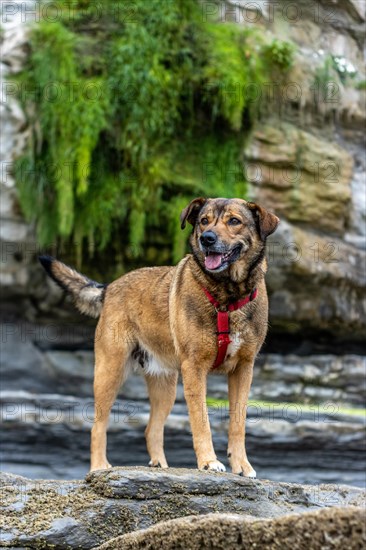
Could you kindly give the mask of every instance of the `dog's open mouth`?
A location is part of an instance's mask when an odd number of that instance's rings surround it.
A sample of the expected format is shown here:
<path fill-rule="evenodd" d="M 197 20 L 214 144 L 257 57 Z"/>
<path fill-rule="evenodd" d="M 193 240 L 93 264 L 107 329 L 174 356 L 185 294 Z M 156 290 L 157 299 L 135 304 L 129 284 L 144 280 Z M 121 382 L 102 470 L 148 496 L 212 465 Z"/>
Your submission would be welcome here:
<path fill-rule="evenodd" d="M 240 252 L 241 247 L 242 246 L 238 245 L 230 251 L 226 253 L 208 252 L 205 258 L 205 266 L 207 270 L 213 271 L 220 270 L 226 267 L 231 263 L 232 263 L 238 259 Z"/>

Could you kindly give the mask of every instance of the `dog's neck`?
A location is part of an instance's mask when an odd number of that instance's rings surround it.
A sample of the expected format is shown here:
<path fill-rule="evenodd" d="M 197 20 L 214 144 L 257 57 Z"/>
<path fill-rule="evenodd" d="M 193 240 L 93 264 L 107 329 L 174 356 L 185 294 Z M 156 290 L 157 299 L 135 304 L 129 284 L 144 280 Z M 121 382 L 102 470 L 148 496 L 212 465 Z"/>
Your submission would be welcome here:
<path fill-rule="evenodd" d="M 258 284 L 264 277 L 266 270 L 266 263 L 265 254 L 264 250 L 254 261 L 241 275 L 240 280 L 236 280 L 230 276 L 230 272 L 219 277 L 212 275 L 204 270 L 194 255 L 191 255 L 190 261 L 192 266 L 192 272 L 194 277 L 200 286 L 207 289 L 220 303 L 224 305 L 238 300 L 249 294 L 255 289 Z"/>

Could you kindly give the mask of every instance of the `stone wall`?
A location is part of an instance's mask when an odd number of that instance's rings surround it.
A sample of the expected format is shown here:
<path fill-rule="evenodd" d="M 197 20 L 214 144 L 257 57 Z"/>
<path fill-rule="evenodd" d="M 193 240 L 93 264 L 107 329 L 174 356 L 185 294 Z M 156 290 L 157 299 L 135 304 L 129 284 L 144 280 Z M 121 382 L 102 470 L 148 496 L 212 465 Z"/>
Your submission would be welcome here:
<path fill-rule="evenodd" d="M 3 289 L 2 294 L 2 302 L 6 302 L 15 296 L 27 294 L 30 290 L 30 264 L 34 261 L 35 239 L 33 228 L 24 221 L 19 207 L 13 172 L 13 164 L 23 151 L 30 134 L 26 116 L 16 95 L 20 88 L 13 79 L 22 69 L 26 60 L 28 49 L 27 45 L 29 32 L 29 25 L 25 20 L 25 11 L 34 8 L 35 2 L 27 0 L 26 2 L 3 2 L 1 6 L 1 45 L 2 49 L 1 66 L 2 84 L 1 88 L 0 121 L 2 129 L 2 146 L 0 154 L 1 171 L 0 186 L 0 205 L 1 225 L 0 232 L 1 260 L 0 281 Z"/>
<path fill-rule="evenodd" d="M 327 4 L 312 1 L 293 4 L 281 2 L 264 10 L 261 2 L 252 4 L 259 8 L 255 14 L 248 12 L 247 2 L 239 2 L 233 20 L 247 25 L 254 19 L 269 33 L 282 39 L 292 39 L 297 45 L 296 60 L 284 86 L 280 81 L 264 89 L 259 100 L 260 119 L 254 128 L 244 150 L 244 160 L 253 198 L 271 207 L 280 216 L 282 223 L 270 241 L 268 285 L 271 296 L 271 319 L 273 330 L 290 334 L 310 332 L 313 338 L 322 331 L 336 335 L 339 340 L 361 338 L 365 323 L 366 176 L 365 140 L 362 128 L 366 124 L 365 90 L 356 84 L 365 80 L 362 28 L 365 20 L 365 3 L 348 1 Z M 328 62 L 328 74 L 324 80 L 319 76 Z"/>

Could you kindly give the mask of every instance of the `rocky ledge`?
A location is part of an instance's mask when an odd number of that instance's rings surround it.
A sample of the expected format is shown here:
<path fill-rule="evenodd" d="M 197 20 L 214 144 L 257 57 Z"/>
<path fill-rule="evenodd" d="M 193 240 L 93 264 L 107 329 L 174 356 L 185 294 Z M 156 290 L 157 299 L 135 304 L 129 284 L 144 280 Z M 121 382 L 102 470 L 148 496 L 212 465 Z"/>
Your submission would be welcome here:
<path fill-rule="evenodd" d="M 254 543 L 267 543 L 266 548 L 295 548 L 325 548 L 344 548 L 347 541 L 347 548 L 362 548 L 366 541 L 363 519 L 366 493 L 361 489 L 349 486 L 292 484 L 248 479 L 230 474 L 209 473 L 185 469 L 156 470 L 140 467 L 136 468 L 116 468 L 89 474 L 84 481 L 55 481 L 33 480 L 9 474 L 1 474 L 2 505 L 1 546 L 11 548 L 56 548 L 61 549 L 78 548 L 82 549 L 95 548 L 102 544 L 104 548 L 149 548 L 164 547 L 212 548 L 213 540 L 215 548 L 233 547 L 252 548 Z"/>
<path fill-rule="evenodd" d="M 326 548 L 356 550 L 363 548 L 366 540 L 365 528 L 362 523 L 363 511 L 358 508 L 350 507 L 346 508 L 334 508 L 301 514 L 293 514 L 274 519 L 259 519 L 248 516 L 232 514 L 208 514 L 200 517 L 192 516 L 160 523 L 153 527 L 117 537 L 98 547 L 101 550 L 121 549 L 126 550 L 154 550 L 159 547 L 168 550 L 175 550 L 179 548 L 189 548 L 190 550 L 215 549 L 250 550 L 257 548 L 268 550 L 294 550 L 322 550 Z"/>

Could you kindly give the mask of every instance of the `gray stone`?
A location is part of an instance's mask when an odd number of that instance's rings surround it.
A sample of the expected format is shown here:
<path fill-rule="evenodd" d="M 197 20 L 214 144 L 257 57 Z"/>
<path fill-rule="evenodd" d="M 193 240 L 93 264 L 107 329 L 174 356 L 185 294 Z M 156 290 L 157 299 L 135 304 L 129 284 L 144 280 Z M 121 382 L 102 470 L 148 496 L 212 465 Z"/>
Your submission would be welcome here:
<path fill-rule="evenodd" d="M 91 548 L 116 536 L 140 529 L 146 528 L 159 522 L 194 514 L 199 515 L 215 512 L 236 513 L 264 518 L 280 517 L 290 513 L 301 513 L 328 507 L 336 500 L 339 507 L 363 506 L 365 497 L 364 491 L 353 487 L 328 485 L 312 486 L 252 480 L 229 474 L 206 473 L 195 470 L 171 470 L 165 471 L 146 468 L 115 468 L 111 470 L 95 472 L 87 476 L 86 481 L 75 482 L 32 480 L 8 474 L 1 474 L 2 489 L 2 542 L 8 546 L 55 546 L 60 549 L 72 547 Z"/>
<path fill-rule="evenodd" d="M 364 326 L 366 322 L 365 252 L 350 245 L 335 237 L 329 238 L 301 229 L 282 220 L 278 230 L 269 240 L 268 252 L 269 268 L 266 281 L 271 295 L 270 304 L 270 315 L 273 327 L 281 331 L 290 332 L 307 329 L 325 330 L 343 337 L 363 339 Z"/>
<path fill-rule="evenodd" d="M 365 436 L 365 419 L 363 411 L 358 414 L 340 411 L 338 405 L 332 402 L 322 405 L 303 406 L 299 403 L 269 403 L 252 400 L 247 410 L 247 444 L 248 454 L 259 475 L 281 481 L 310 482 L 344 482 L 359 486 L 365 485 L 363 472 L 365 465 L 361 450 Z M 0 457 L 2 469 L 34 478 L 71 479 L 83 477 L 89 468 L 90 431 L 93 423 L 93 399 L 53 394 L 37 394 L 21 391 L 4 391 L 1 395 L 0 412 L 4 434 Z M 117 400 L 111 412 L 108 433 L 109 459 L 113 465 L 146 465 L 148 458 L 144 435 L 149 416 L 149 406 L 147 401 Z M 196 462 L 187 410 L 185 403 L 176 403 L 166 422 L 165 437 L 165 448 L 170 466 L 196 467 Z M 209 416 L 217 457 L 226 464 L 229 410 L 227 402 L 220 401 L 209 408 Z M 304 452 L 307 458 L 304 465 Z"/>
<path fill-rule="evenodd" d="M 259 202 L 271 206 L 276 213 L 293 223 L 305 224 L 331 233 L 342 234 L 349 217 L 349 202 L 351 198 L 351 182 L 353 163 L 352 156 L 338 145 L 303 131 L 288 123 L 275 121 L 266 124 L 260 123 L 254 130 L 251 138 L 247 143 L 244 153 L 249 166 L 255 165 L 254 175 L 249 179 L 255 188 L 254 193 Z M 329 168 L 333 173 L 332 177 L 328 176 Z"/>
<path fill-rule="evenodd" d="M 47 363 L 44 356 L 37 347 L 33 344 L 30 333 L 26 331 L 26 326 L 12 323 L 5 323 L 0 326 L 2 347 L 1 354 L 1 382 L 2 390 L 20 390 L 32 392 L 48 391 L 51 381 L 47 367 Z"/>
<path fill-rule="evenodd" d="M 345 0 L 345 4 L 349 3 L 351 9 L 352 7 L 356 12 L 359 17 L 363 20 L 365 20 L 366 16 L 366 3 L 362 0 Z"/>
<path fill-rule="evenodd" d="M 352 188 L 352 201 L 353 213 L 350 222 L 351 227 L 354 233 L 363 239 L 359 241 L 363 243 L 363 248 L 366 248 L 366 170 L 364 166 L 364 170 L 355 173 L 351 184 Z M 346 236 L 347 240 L 351 239 L 352 233 L 347 233 Z"/>

